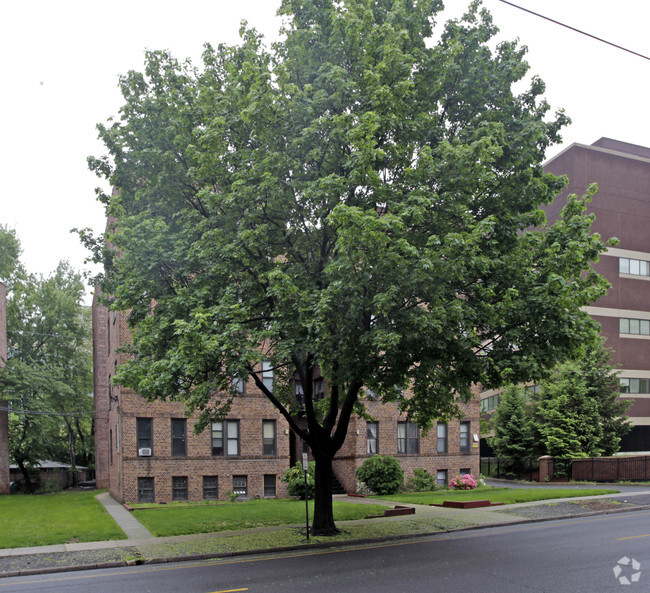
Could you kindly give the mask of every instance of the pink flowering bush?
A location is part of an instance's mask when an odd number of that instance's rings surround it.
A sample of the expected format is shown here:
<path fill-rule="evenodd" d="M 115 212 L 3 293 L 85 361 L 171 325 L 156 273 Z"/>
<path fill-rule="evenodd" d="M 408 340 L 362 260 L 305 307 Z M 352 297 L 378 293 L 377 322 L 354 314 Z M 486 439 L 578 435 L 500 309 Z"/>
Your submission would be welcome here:
<path fill-rule="evenodd" d="M 470 490 L 476 488 L 478 485 L 477 480 L 470 474 L 465 474 L 455 478 L 449 482 L 449 487 L 458 490 Z"/>

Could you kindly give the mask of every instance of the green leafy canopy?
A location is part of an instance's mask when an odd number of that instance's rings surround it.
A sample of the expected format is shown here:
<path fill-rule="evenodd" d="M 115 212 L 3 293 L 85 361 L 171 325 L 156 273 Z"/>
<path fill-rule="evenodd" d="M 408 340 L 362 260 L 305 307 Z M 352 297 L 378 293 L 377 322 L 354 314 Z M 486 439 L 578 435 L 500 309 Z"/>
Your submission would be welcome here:
<path fill-rule="evenodd" d="M 331 457 L 343 443 L 352 411 L 368 386 L 385 401 L 396 401 L 401 387 L 413 392 L 398 403 L 422 427 L 457 413 L 456 402 L 469 397 L 472 381 L 490 385 L 531 378 L 594 334 L 594 323 L 579 309 L 606 291 L 606 281 L 587 270 L 605 246 L 599 237 L 590 234 L 584 199 L 570 197 L 561 221 L 547 229 L 540 208 L 561 190 L 566 180 L 542 173 L 541 161 L 568 118 L 561 112 L 549 117 L 543 83 L 534 77 L 529 89 L 518 95 L 511 89 L 527 72 L 523 48 L 510 41 L 489 49 L 496 29 L 488 13 L 473 2 L 464 20 L 448 22 L 433 42 L 439 0 L 283 0 L 280 12 L 285 17 L 284 38 L 268 50 L 256 32 L 243 26 L 240 46 L 206 46 L 200 70 L 161 51 L 146 53 L 145 72 L 130 72 L 119 81 L 125 102 L 117 119 L 98 128 L 109 155 L 90 159 L 91 168 L 117 188 L 113 195 L 101 195 L 112 221 L 104 239 L 82 235 L 106 269 L 102 287 L 116 309 L 130 311 L 135 358 L 123 368 L 118 379 L 146 397 L 184 400 L 189 410 L 205 410 L 199 426 L 228 411 L 233 376 L 250 378 L 267 394 L 316 454 Z M 293 422 L 292 380 L 303 382 L 307 428 Z M 314 407 L 311 384 L 320 371 L 328 383 L 327 402 Z M 270 360 L 277 379 L 272 394 L 261 382 L 260 361 Z"/>

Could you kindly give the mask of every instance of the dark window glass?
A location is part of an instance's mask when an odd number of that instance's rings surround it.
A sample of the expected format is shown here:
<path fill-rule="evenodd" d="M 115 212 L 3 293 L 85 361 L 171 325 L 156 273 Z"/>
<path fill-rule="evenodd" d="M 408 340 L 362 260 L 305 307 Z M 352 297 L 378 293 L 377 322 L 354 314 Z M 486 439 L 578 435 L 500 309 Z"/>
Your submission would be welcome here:
<path fill-rule="evenodd" d="M 218 476 L 203 476 L 203 500 L 217 500 L 219 495 L 218 490 Z"/>
<path fill-rule="evenodd" d="M 448 474 L 447 470 L 437 470 L 437 475 L 436 479 L 437 485 L 443 486 L 447 486 L 448 479 L 447 481 Z"/>
<path fill-rule="evenodd" d="M 276 497 L 276 475 L 264 474 L 264 497 Z"/>
<path fill-rule="evenodd" d="M 155 499 L 154 494 L 154 477 L 138 477 L 138 502 L 154 502 Z"/>
<path fill-rule="evenodd" d="M 137 443 L 138 455 L 140 455 L 140 449 L 147 448 L 151 450 L 151 454 L 153 454 L 153 434 L 152 430 L 153 426 L 153 422 L 152 418 L 136 418 L 137 430 Z"/>
<path fill-rule="evenodd" d="M 178 419 L 175 418 L 171 419 L 172 437 L 172 456 L 177 457 L 182 457 L 186 456 L 186 419 Z"/>
<path fill-rule="evenodd" d="M 188 479 L 185 475 L 184 477 L 172 477 L 172 501 L 186 501 L 188 498 Z"/>
<path fill-rule="evenodd" d="M 263 420 L 263 455 L 272 456 L 276 455 L 276 420 Z"/>
<path fill-rule="evenodd" d="M 314 402 L 323 399 L 324 395 L 324 382 L 322 378 L 314 380 L 313 390 L 313 394 Z"/>

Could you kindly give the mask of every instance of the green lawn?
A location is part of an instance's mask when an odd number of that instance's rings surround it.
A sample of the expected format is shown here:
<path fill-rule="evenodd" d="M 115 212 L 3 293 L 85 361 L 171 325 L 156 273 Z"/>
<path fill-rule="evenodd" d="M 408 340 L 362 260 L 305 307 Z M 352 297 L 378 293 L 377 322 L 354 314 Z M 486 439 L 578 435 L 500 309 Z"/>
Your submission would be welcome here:
<path fill-rule="evenodd" d="M 429 504 L 439 504 L 446 500 L 466 501 L 475 500 L 488 500 L 493 503 L 500 502 L 508 504 L 537 501 L 558 498 L 567 498 L 591 496 L 605 494 L 614 494 L 621 491 L 614 489 L 592 489 L 570 490 L 563 488 L 530 488 L 532 489 L 483 486 L 472 490 L 461 491 L 443 490 L 432 492 L 417 492 L 371 497 L 405 503 L 428 505 Z"/>
<path fill-rule="evenodd" d="M 113 520 L 105 509 L 94 497 L 102 491 L 90 491 L 88 492 L 65 492 L 53 494 L 33 495 L 12 495 L 0 496 L 0 548 L 36 546 L 74 542 L 102 541 L 116 539 L 125 539 L 125 535 Z"/>
<path fill-rule="evenodd" d="M 156 536 L 167 536 L 198 533 L 205 533 L 281 525 L 305 524 L 305 506 L 304 501 L 281 499 L 279 500 L 253 500 L 244 502 L 189 506 L 166 506 L 149 510 L 133 511 L 134 516 Z M 336 521 L 361 519 L 368 515 L 381 514 L 387 507 L 383 505 L 346 503 L 334 501 L 334 516 Z M 310 521 L 313 516 L 313 501 L 309 505 Z"/>

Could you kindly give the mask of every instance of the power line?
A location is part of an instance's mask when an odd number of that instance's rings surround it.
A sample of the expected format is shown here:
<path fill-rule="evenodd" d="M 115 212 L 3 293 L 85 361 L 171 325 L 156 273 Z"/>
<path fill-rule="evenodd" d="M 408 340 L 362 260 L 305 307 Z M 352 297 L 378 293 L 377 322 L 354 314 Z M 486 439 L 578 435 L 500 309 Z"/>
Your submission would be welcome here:
<path fill-rule="evenodd" d="M 0 411 L 4 412 L 8 412 L 17 414 L 36 415 L 63 416 L 81 416 L 85 415 L 94 414 L 94 411 L 70 412 L 58 412 L 44 411 L 30 410 L 18 409 L 10 407 L 4 406 L 0 406 Z"/>
<path fill-rule="evenodd" d="M 606 44 L 634 55 L 650 61 L 650 57 L 647 56 L 611 42 L 584 31 L 551 18 L 526 8 L 513 3 L 507 0 L 497 0 L 503 3 L 528 13 L 558 25 Z"/>

